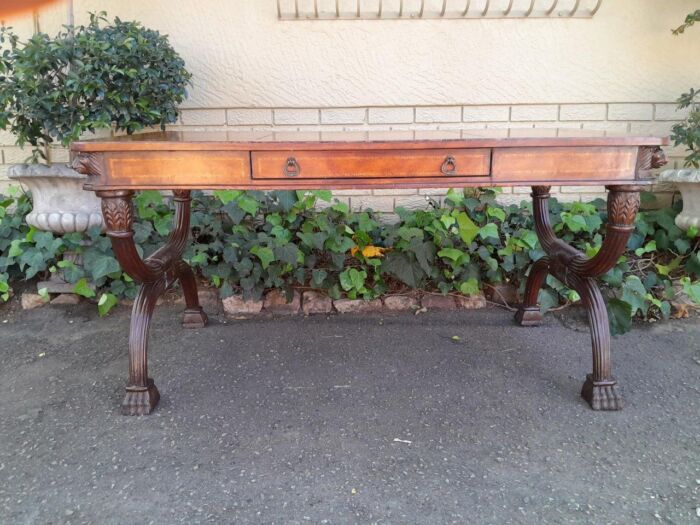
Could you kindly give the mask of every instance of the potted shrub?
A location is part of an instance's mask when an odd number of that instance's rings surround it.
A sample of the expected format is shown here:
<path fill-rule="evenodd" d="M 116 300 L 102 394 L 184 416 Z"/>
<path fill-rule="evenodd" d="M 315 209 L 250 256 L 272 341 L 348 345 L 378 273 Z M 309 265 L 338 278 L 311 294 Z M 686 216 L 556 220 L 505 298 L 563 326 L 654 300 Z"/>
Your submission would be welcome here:
<path fill-rule="evenodd" d="M 87 231 L 91 227 L 103 227 L 99 198 L 81 189 L 86 178 L 63 163 L 53 162 L 54 145 L 68 146 L 72 141 L 98 131 L 133 133 L 147 127 L 158 125 L 162 128 L 177 119 L 179 105 L 186 96 L 186 87 L 190 78 L 183 61 L 170 45 L 167 36 L 143 27 L 138 22 L 126 22 L 117 18 L 110 24 L 103 13 L 91 14 L 88 26 L 67 26 L 53 38 L 39 32 L 24 43 L 8 28 L 0 27 L 0 129 L 9 129 L 16 137 L 17 146 L 29 146 L 27 163 L 10 167 L 9 177 L 22 183 L 32 193 L 33 209 L 26 217 L 26 222 L 35 228 L 59 234 Z M 51 293 L 73 292 L 73 285 L 66 283 L 59 271 L 49 280 L 37 286 Z M 66 252 L 63 259 L 80 265 L 79 254 Z"/>
<path fill-rule="evenodd" d="M 692 228 L 700 229 L 700 91 L 692 88 L 678 99 L 679 109 L 688 110 L 688 116 L 684 121 L 673 126 L 671 138 L 676 146 L 683 144 L 686 148 L 685 169 L 671 169 L 663 171 L 660 175 L 659 181 L 675 183 L 681 193 L 683 201 L 683 209 L 676 217 L 675 222 L 678 227 L 685 230 Z M 683 24 L 672 32 L 675 34 L 681 34 L 689 27 L 700 21 L 700 9 L 687 16 Z"/>
<path fill-rule="evenodd" d="M 64 163 L 52 163 L 52 154 L 56 145 L 68 146 L 72 141 L 101 129 L 130 134 L 150 126 L 162 127 L 176 120 L 180 103 L 184 100 L 190 76 L 182 59 L 169 44 L 167 36 L 133 22 L 116 19 L 110 24 L 103 13 L 91 14 L 88 26 L 67 26 L 53 38 L 39 32 L 23 43 L 10 28 L 0 28 L 0 129 L 9 129 L 16 137 L 16 145 L 29 146 L 27 164 L 11 166 L 9 176 L 25 185 L 32 192 L 33 210 L 27 217 L 27 222 L 36 228 L 57 233 L 80 232 L 102 223 L 99 200 L 90 192 L 82 191 L 83 177 Z"/>

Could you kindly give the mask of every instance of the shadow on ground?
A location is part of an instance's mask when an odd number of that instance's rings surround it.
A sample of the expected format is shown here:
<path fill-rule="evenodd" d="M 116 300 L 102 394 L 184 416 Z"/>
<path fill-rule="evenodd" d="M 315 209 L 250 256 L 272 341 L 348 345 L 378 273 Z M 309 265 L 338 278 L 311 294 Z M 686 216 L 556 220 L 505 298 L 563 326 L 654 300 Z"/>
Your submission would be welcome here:
<path fill-rule="evenodd" d="M 590 365 L 589 334 L 567 328 L 553 317 L 538 328 L 516 328 L 509 313 L 495 309 L 470 312 L 234 320 L 215 317 L 204 330 L 186 331 L 179 327 L 179 311 L 168 306 L 157 311 L 151 339 L 151 373 L 163 396 L 157 411 L 149 417 L 131 418 L 117 414 L 126 375 L 127 310 L 99 321 L 91 305 L 0 313 L 0 446 L 0 523 L 8 523 L 490 523 L 694 523 L 700 501 L 698 379 L 700 360 L 700 323 L 696 320 L 640 328 L 614 341 L 614 366 L 628 405 L 621 413 L 592 412 L 578 394 Z"/>

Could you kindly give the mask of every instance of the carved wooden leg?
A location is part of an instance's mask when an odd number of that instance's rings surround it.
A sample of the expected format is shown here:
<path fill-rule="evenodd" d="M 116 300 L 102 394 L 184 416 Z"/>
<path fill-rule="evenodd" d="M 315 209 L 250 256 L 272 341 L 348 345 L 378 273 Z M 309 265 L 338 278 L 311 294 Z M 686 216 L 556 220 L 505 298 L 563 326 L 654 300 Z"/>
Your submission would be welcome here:
<path fill-rule="evenodd" d="M 547 256 L 534 264 L 526 285 L 525 301 L 516 314 L 516 321 L 522 325 L 537 324 L 539 311 L 536 307 L 537 294 L 548 273 L 578 292 L 587 311 L 592 338 L 593 372 L 587 376 L 581 394 L 594 410 L 620 410 L 623 406 L 623 401 L 611 370 L 610 337 L 607 312 L 603 297 L 594 279 L 613 267 L 624 251 L 629 237 L 634 229 L 634 221 L 639 205 L 640 186 L 621 185 L 609 186 L 607 235 L 596 257 L 589 258 L 557 238 L 550 225 L 548 208 L 549 186 L 532 187 L 533 209 L 536 233 Z"/>
<path fill-rule="evenodd" d="M 202 328 L 207 325 L 208 320 L 207 316 L 199 304 L 196 281 L 192 269 L 183 261 L 179 261 L 175 268 L 175 272 L 180 282 L 186 302 L 186 309 L 183 315 L 182 327 L 190 329 Z"/>
<path fill-rule="evenodd" d="M 549 272 L 549 258 L 545 256 L 535 262 L 532 267 L 526 283 L 525 294 L 523 303 L 516 312 L 515 318 L 517 323 L 522 326 L 536 326 L 542 323 L 542 315 L 538 303 L 538 294 Z"/>
<path fill-rule="evenodd" d="M 194 273 L 187 263 L 178 258 L 174 263 L 173 270 L 176 277 L 180 282 L 185 299 L 186 307 L 183 317 L 182 326 L 189 329 L 203 328 L 208 322 L 208 318 L 199 303 L 196 280 Z M 190 191 L 186 190 L 177 190 L 173 192 L 174 194 L 174 200 L 176 208 L 175 219 L 176 229 L 183 231 L 185 241 L 187 241 L 189 234 L 189 223 L 190 217 L 191 195 Z M 183 243 L 181 253 L 185 247 Z"/>
<path fill-rule="evenodd" d="M 618 410 L 623 408 L 624 402 L 618 387 L 617 382 L 613 377 L 610 350 L 610 337 L 608 317 L 605 302 L 598 287 L 593 278 L 570 277 L 569 281 L 573 287 L 579 294 L 586 309 L 591 333 L 593 368 L 592 374 L 587 374 L 581 393 L 582 397 L 596 410 Z"/>
<path fill-rule="evenodd" d="M 182 282 L 187 304 L 184 325 L 202 327 L 206 322 L 206 317 L 198 302 L 196 284 L 192 271 L 181 259 L 189 234 L 190 191 L 175 191 L 176 210 L 173 230 L 165 245 L 144 261 L 138 254 L 133 238 L 133 191 L 122 190 L 95 192 L 102 200 L 102 209 L 108 235 L 111 239 L 114 252 L 123 270 L 141 285 L 132 312 L 129 345 L 129 380 L 121 412 L 126 415 L 147 415 L 154 409 L 159 399 L 159 393 L 152 379 L 148 378 L 147 355 L 148 333 L 153 312 L 158 297 L 178 279 Z"/>
<path fill-rule="evenodd" d="M 159 401 L 160 395 L 153 381 L 148 375 L 147 354 L 148 336 L 152 315 L 158 298 L 166 288 L 164 279 L 155 282 L 143 284 L 140 288 L 132 309 L 129 343 L 129 380 L 126 390 L 126 394 L 121 406 L 121 412 L 125 415 L 147 415 L 153 410 Z"/>

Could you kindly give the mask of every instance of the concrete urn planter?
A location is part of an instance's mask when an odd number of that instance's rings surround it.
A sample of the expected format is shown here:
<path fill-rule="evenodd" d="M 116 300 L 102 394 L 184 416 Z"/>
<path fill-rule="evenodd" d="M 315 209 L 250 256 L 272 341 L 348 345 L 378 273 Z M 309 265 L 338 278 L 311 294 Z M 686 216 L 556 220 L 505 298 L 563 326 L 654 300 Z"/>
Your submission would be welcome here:
<path fill-rule="evenodd" d="M 30 164 L 11 165 L 8 174 L 9 178 L 19 182 L 28 188 L 32 195 L 34 209 L 26 217 L 26 223 L 40 230 L 61 234 L 86 231 L 93 226 L 104 228 L 100 200 L 92 192 L 84 191 L 82 187 L 87 178 L 66 165 L 58 164 L 49 165 Z"/>
<path fill-rule="evenodd" d="M 677 186 L 682 196 L 683 202 L 683 209 L 675 218 L 676 225 L 683 230 L 693 227 L 700 228 L 700 169 L 673 169 L 663 171 L 659 176 L 659 181 L 673 183 Z"/>
<path fill-rule="evenodd" d="M 33 210 L 25 217 L 26 222 L 35 229 L 61 234 L 77 232 L 82 233 L 94 226 L 98 226 L 104 231 L 104 223 L 101 211 L 101 201 L 91 192 L 83 190 L 83 185 L 87 178 L 66 165 L 56 164 L 51 165 L 24 164 L 11 166 L 8 172 L 9 178 L 19 182 L 32 193 Z M 38 290 L 44 289 L 53 294 L 74 294 L 74 284 L 67 282 L 61 269 L 51 275 L 48 281 L 40 281 L 37 285 Z M 82 266 L 82 258 L 78 253 L 65 251 L 62 258 Z"/>

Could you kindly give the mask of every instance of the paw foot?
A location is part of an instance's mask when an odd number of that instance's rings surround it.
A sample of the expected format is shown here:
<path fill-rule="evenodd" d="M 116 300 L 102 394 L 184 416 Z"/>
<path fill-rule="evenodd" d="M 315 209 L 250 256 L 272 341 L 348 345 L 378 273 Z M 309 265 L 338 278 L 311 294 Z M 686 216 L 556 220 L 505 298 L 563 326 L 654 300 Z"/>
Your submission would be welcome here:
<path fill-rule="evenodd" d="M 121 411 L 122 415 L 147 415 L 151 413 L 159 401 L 160 395 L 152 379 L 149 377 L 147 387 L 127 386 L 125 396 L 121 406 Z"/>
<path fill-rule="evenodd" d="M 542 315 L 540 311 L 539 307 L 526 307 L 521 305 L 518 309 L 515 315 L 515 322 L 521 326 L 537 326 L 541 324 L 543 319 Z"/>
<path fill-rule="evenodd" d="M 193 329 L 202 328 L 207 325 L 208 321 L 207 315 L 206 315 L 201 307 L 194 309 L 189 309 L 185 310 L 183 317 L 182 326 L 188 329 Z"/>
<path fill-rule="evenodd" d="M 617 382 L 613 379 L 598 381 L 593 380 L 592 375 L 589 373 L 582 388 L 581 395 L 589 404 L 593 410 L 620 410 L 624 407 L 624 402 Z"/>

